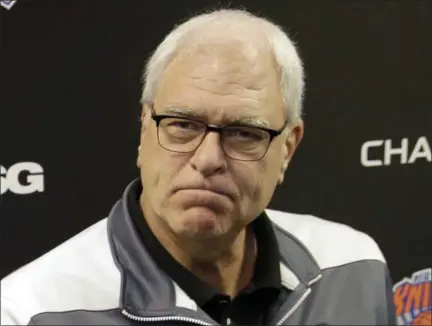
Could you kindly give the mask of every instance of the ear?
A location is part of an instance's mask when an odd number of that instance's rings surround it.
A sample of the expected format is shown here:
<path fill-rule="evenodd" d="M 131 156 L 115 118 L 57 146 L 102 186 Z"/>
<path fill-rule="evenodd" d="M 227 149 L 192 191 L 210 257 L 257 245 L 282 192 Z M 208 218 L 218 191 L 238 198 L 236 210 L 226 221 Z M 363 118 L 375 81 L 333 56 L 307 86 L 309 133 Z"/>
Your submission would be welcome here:
<path fill-rule="evenodd" d="M 138 168 L 142 167 L 141 166 L 141 145 L 139 146 L 138 147 L 137 159 L 136 163 Z"/>
<path fill-rule="evenodd" d="M 279 185 L 283 182 L 285 174 L 289 164 L 295 152 L 303 137 L 304 131 L 304 122 L 300 119 L 293 124 L 291 126 L 287 131 L 288 134 L 285 136 L 285 140 L 283 148 L 283 161 L 280 172 L 278 183 Z"/>
<path fill-rule="evenodd" d="M 151 116 L 152 108 L 150 104 L 145 103 L 142 105 L 141 116 L 140 114 L 141 130 L 142 132 L 146 130 L 150 122 Z"/>
<path fill-rule="evenodd" d="M 141 150 L 142 144 L 144 141 L 144 136 L 145 132 L 147 129 L 150 122 L 151 114 L 151 107 L 150 105 L 145 103 L 142 106 L 141 114 L 139 120 L 141 124 L 140 143 L 138 147 L 137 160 L 137 167 L 140 168 L 141 164 Z"/>

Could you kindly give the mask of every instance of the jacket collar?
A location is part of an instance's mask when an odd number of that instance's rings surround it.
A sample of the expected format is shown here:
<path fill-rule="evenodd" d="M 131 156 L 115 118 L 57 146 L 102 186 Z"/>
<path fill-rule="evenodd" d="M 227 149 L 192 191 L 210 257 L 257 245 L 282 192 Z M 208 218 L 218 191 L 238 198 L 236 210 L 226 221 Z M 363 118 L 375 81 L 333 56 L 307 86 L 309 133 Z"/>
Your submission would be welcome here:
<path fill-rule="evenodd" d="M 132 314 L 144 317 L 159 317 L 175 315 L 184 315 L 186 311 L 200 311 L 195 302 L 188 297 L 186 293 L 165 274 L 158 267 L 144 247 L 143 247 L 128 210 L 127 203 L 127 196 L 134 184 L 140 180 L 136 179 L 127 186 L 122 197 L 113 207 L 108 218 L 108 232 L 111 250 L 116 264 L 121 273 L 121 307 Z M 319 277 L 320 269 L 306 248 L 296 239 L 286 231 L 274 225 L 277 239 L 279 244 L 281 259 L 281 269 L 282 285 L 291 290 L 296 289 L 299 285 L 308 286 Z"/>

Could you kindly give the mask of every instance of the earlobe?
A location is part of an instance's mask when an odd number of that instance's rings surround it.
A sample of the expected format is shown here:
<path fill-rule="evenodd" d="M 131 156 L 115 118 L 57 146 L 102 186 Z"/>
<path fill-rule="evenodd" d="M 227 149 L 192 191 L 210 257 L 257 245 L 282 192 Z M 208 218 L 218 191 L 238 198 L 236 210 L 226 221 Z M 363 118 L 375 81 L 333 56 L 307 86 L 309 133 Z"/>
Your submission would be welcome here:
<path fill-rule="evenodd" d="M 138 147 L 137 161 L 136 163 L 138 168 L 142 167 L 141 166 L 140 162 L 141 146 L 141 145 L 139 146 Z"/>
<path fill-rule="evenodd" d="M 286 170 L 287 170 L 288 164 L 289 163 L 287 159 L 286 159 L 283 164 L 282 168 L 280 172 L 279 180 L 278 181 L 278 185 L 282 184 L 283 183 Z"/>
<path fill-rule="evenodd" d="M 283 183 L 284 179 L 284 174 L 281 174 L 278 181 L 278 185 L 281 185 Z"/>

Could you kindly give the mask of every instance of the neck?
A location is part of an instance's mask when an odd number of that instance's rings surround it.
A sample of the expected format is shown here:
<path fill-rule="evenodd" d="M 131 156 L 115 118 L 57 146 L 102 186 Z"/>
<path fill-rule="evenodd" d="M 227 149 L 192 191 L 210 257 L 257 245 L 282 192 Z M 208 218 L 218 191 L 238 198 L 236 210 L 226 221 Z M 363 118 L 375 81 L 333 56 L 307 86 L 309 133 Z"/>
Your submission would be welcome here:
<path fill-rule="evenodd" d="M 205 282 L 212 285 L 222 293 L 233 297 L 249 284 L 250 280 L 252 279 L 256 254 L 255 242 L 253 231 L 249 228 L 243 229 L 235 234 L 223 237 L 223 239 L 213 239 L 204 241 L 201 239 L 186 238 L 175 234 L 168 226 L 163 219 L 157 216 L 154 212 L 148 211 L 145 207 L 143 198 L 141 198 L 141 204 L 144 215 L 149 226 L 155 236 L 173 258 L 198 277 Z"/>

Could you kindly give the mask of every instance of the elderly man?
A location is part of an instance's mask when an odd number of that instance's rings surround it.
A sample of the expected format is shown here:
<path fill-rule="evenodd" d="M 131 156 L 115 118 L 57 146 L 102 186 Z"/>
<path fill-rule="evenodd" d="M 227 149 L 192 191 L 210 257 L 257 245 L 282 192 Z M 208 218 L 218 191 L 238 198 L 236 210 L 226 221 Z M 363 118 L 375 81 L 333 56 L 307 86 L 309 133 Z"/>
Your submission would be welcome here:
<path fill-rule="evenodd" d="M 301 112 L 303 74 L 301 61 L 290 39 L 271 22 L 242 11 L 222 10 L 195 17 L 174 29 L 159 46 L 147 65 L 142 101 L 141 137 L 137 161 L 141 177 L 129 185 L 106 219 L 97 223 L 37 260 L 18 270 L 2 281 L 2 324 L 108 324 L 275 325 L 395 324 L 391 285 L 383 256 L 375 242 L 368 236 L 345 226 L 308 215 L 298 215 L 266 210 L 277 185 L 283 181 L 285 171 L 303 135 Z"/>

